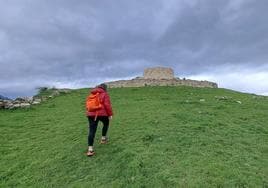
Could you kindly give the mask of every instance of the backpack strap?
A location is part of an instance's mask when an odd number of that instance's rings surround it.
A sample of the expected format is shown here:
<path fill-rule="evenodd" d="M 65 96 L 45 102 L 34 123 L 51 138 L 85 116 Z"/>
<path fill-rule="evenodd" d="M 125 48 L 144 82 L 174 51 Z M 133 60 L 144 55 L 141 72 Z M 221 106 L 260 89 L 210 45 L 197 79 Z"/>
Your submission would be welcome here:
<path fill-rule="evenodd" d="M 102 104 L 101 101 L 100 97 L 100 93 L 98 92 L 97 91 L 97 96 L 100 104 Z M 94 121 L 96 121 L 98 116 L 98 112 L 97 110 L 95 116 Z"/>
<path fill-rule="evenodd" d="M 96 121 L 98 116 L 98 112 L 97 111 L 94 119 L 94 121 Z"/>

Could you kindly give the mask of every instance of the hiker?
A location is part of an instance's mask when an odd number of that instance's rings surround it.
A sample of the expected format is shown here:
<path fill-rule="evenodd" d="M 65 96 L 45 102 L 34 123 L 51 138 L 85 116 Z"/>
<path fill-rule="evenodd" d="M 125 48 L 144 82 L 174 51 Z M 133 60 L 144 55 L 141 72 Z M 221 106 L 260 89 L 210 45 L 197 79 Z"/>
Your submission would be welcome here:
<path fill-rule="evenodd" d="M 95 153 L 93 147 L 94 140 L 96 131 L 97 129 L 98 123 L 100 120 L 103 124 L 101 142 L 99 143 L 104 144 L 106 144 L 108 140 L 107 136 L 108 126 L 109 128 L 109 123 L 112 118 L 113 113 L 109 95 L 107 92 L 107 85 L 105 84 L 100 84 L 95 88 L 93 89 L 87 99 L 86 103 L 87 111 L 86 113 L 88 118 L 89 124 L 88 145 L 88 149 L 87 156 L 93 156 Z"/>

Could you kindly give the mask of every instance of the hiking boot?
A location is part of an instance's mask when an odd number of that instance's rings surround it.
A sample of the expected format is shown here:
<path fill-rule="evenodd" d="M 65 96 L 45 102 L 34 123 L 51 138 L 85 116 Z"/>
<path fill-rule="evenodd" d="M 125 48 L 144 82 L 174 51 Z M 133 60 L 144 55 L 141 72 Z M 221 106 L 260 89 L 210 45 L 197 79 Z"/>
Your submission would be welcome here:
<path fill-rule="evenodd" d="M 107 144 L 108 142 L 108 138 L 106 137 L 104 138 L 102 138 L 100 143 L 103 144 Z"/>
<path fill-rule="evenodd" d="M 94 151 L 90 151 L 88 150 L 89 151 L 85 154 L 89 157 L 90 157 L 94 155 L 96 153 Z"/>

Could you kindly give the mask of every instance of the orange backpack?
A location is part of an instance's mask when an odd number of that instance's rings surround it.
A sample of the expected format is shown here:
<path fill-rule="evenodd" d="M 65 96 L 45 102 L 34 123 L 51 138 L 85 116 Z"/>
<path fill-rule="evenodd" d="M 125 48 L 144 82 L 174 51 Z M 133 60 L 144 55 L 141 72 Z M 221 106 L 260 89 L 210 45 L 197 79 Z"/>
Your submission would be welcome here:
<path fill-rule="evenodd" d="M 92 93 L 87 97 L 86 104 L 86 108 L 88 112 L 96 112 L 95 119 L 96 121 L 97 115 L 98 115 L 96 111 L 102 108 L 102 106 L 99 95 L 100 95 L 99 93 L 93 94 Z"/>

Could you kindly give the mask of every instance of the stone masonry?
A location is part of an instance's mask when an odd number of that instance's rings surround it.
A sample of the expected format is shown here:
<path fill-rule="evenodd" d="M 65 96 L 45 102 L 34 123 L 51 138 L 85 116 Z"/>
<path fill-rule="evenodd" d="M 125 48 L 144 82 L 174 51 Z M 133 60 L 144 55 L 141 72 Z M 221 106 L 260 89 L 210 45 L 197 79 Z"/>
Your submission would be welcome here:
<path fill-rule="evenodd" d="M 173 79 L 174 77 L 174 72 L 171 68 L 167 68 L 157 67 L 155 68 L 148 68 L 144 70 L 144 79 Z"/>
<path fill-rule="evenodd" d="M 139 77 L 129 80 L 122 80 L 110 82 L 105 83 L 107 84 L 109 88 L 124 87 L 135 87 L 154 86 L 182 86 L 203 87 L 216 88 L 218 87 L 216 83 L 207 81 L 201 81 L 185 79 L 182 79 L 174 77 L 174 71 L 170 68 L 161 67 L 158 67 L 154 68 L 148 68 L 144 70 L 144 71 L 143 77 Z"/>

